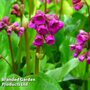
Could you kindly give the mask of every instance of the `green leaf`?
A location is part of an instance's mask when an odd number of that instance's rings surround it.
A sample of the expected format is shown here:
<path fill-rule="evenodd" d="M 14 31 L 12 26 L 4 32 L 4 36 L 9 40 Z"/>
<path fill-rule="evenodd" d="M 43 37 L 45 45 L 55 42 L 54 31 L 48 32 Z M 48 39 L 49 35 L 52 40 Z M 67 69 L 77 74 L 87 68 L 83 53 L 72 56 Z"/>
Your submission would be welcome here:
<path fill-rule="evenodd" d="M 73 59 L 71 60 L 62 66 L 62 67 L 51 70 L 46 72 L 47 75 L 54 78 L 55 79 L 59 82 L 63 80 L 64 77 L 68 74 L 75 68 L 78 66 L 79 62 L 77 59 Z"/>
<path fill-rule="evenodd" d="M 4 89 L 5 90 L 17 90 L 15 89 L 20 90 L 62 90 L 57 82 L 53 79 L 43 74 L 40 74 L 36 76 L 28 76 L 24 78 L 36 79 L 34 80 L 36 81 L 32 81 L 28 82 L 28 86 L 23 87 L 25 86 L 20 87 L 16 86 L 18 87 L 11 87 L 13 86 L 7 87 L 0 87 L 2 90 Z M 21 78 L 17 75 L 13 74 L 8 77 L 9 78 L 16 78 L 14 79 L 19 78 Z M 21 83 L 17 81 L 17 82 L 14 83 Z"/>
<path fill-rule="evenodd" d="M 73 14 L 73 10 L 69 3 L 65 0 L 63 2 L 63 14 L 68 15 L 66 16 L 71 16 Z"/>
<path fill-rule="evenodd" d="M 90 7 L 90 0 L 86 0 L 87 3 Z"/>

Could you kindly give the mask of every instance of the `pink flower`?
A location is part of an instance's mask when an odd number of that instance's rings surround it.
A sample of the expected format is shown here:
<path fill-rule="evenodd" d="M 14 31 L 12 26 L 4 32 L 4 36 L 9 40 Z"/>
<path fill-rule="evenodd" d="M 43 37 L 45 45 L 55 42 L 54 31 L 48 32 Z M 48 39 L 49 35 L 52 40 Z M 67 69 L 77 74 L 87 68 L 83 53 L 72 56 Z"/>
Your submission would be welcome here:
<path fill-rule="evenodd" d="M 32 18 L 28 25 L 29 29 L 30 28 L 36 29 L 36 25 L 33 19 Z"/>
<path fill-rule="evenodd" d="M 85 57 L 85 54 L 83 54 L 78 57 L 78 58 L 80 62 L 84 61 Z"/>
<path fill-rule="evenodd" d="M 38 28 L 36 30 L 39 34 L 44 35 L 46 35 L 48 32 L 47 27 L 45 25 L 42 25 L 38 26 Z"/>
<path fill-rule="evenodd" d="M 74 9 L 78 11 L 79 10 L 83 7 L 83 3 L 81 2 L 77 2 L 79 3 L 74 4 Z"/>
<path fill-rule="evenodd" d="M 14 8 L 17 12 L 19 9 L 19 5 L 18 4 L 14 4 L 13 6 L 13 10 Z"/>
<path fill-rule="evenodd" d="M 78 58 L 81 63 L 84 59 L 86 59 L 86 63 L 89 64 L 90 64 L 90 53 L 89 46 L 88 46 L 90 34 L 82 30 L 80 30 L 80 32 L 77 36 L 76 38 L 77 42 L 78 43 L 70 45 L 70 49 L 72 50 L 76 50 L 75 51 L 73 55 L 75 58 L 79 57 Z M 87 47 L 87 51 L 82 54 L 82 52 L 84 48 L 86 49 Z"/>
<path fill-rule="evenodd" d="M 43 45 L 44 41 L 42 36 L 40 35 L 36 35 L 35 39 L 33 43 L 33 45 L 39 47 Z"/>
<path fill-rule="evenodd" d="M 40 24 L 44 24 L 45 22 L 45 16 L 43 12 L 39 11 L 38 11 L 34 17 L 33 17 L 35 24 L 39 25 Z"/>
<path fill-rule="evenodd" d="M 70 51 L 75 50 L 76 45 L 75 44 L 71 44 L 73 45 L 70 45 L 70 50 L 72 50 Z"/>
<path fill-rule="evenodd" d="M 55 39 L 53 35 L 47 35 L 45 39 L 47 44 L 49 45 L 53 45 L 55 43 Z"/>
<path fill-rule="evenodd" d="M 77 38 L 77 43 L 81 44 L 85 44 L 83 43 L 88 40 L 88 36 L 86 35 L 78 34 L 76 40 Z"/>
<path fill-rule="evenodd" d="M 17 33 L 19 37 L 23 34 L 24 30 L 24 27 L 20 27 L 19 32 Z"/>
<path fill-rule="evenodd" d="M 75 49 L 77 50 L 75 51 L 81 52 L 82 50 L 82 46 L 80 45 L 76 45 Z"/>
<path fill-rule="evenodd" d="M 87 54 L 86 63 L 89 64 L 90 64 L 90 50 L 88 50 Z"/>
<path fill-rule="evenodd" d="M 75 4 L 81 1 L 82 0 L 72 0 L 72 3 Z"/>
<path fill-rule="evenodd" d="M 10 26 L 7 30 L 7 34 L 10 35 L 11 35 L 12 31 L 12 28 Z"/>
<path fill-rule="evenodd" d="M 51 34 L 55 34 L 61 29 L 64 27 L 64 23 L 60 21 L 53 19 L 49 21 L 49 23 L 48 30 L 49 30 Z"/>

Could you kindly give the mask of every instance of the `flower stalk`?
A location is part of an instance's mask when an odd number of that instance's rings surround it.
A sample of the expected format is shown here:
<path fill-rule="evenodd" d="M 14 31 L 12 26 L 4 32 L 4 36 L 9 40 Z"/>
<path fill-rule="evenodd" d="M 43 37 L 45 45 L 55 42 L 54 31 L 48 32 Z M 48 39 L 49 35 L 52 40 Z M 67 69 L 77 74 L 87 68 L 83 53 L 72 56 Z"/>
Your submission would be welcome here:
<path fill-rule="evenodd" d="M 47 13 L 47 0 L 45 0 L 45 8 L 44 12 Z"/>
<path fill-rule="evenodd" d="M 16 67 L 14 59 L 14 56 L 12 48 L 11 38 L 8 34 L 9 47 L 11 55 L 12 61 L 12 63 L 13 73 L 16 73 Z"/>
<path fill-rule="evenodd" d="M 24 32 L 25 40 L 26 52 L 26 59 L 27 71 L 27 75 L 30 75 L 30 51 L 28 38 L 28 33 L 26 29 Z"/>
<path fill-rule="evenodd" d="M 60 19 L 62 14 L 63 8 L 63 4 L 64 0 L 60 0 L 61 5 L 60 6 Z"/>
<path fill-rule="evenodd" d="M 38 74 L 39 72 L 39 61 L 40 51 L 40 47 L 36 47 L 36 51 L 35 62 L 35 74 Z"/>
<path fill-rule="evenodd" d="M 22 54 L 22 35 L 20 38 L 18 51 L 19 52 L 18 61 L 18 74 L 20 71 L 20 66 L 21 60 L 22 56 L 21 58 Z M 21 25 L 22 27 L 22 21 L 23 17 L 24 7 L 22 8 L 21 9 L 20 11 L 21 15 L 20 17 Z M 21 0 L 21 8 L 22 7 L 22 5 L 24 5 L 24 0 Z"/>
<path fill-rule="evenodd" d="M 33 0 L 29 0 L 29 7 L 30 5 L 29 12 L 29 20 L 31 18 L 32 10 L 32 4 Z"/>
<path fill-rule="evenodd" d="M 89 77 L 87 77 L 89 70 L 89 65 L 86 65 L 86 71 L 85 82 L 84 81 L 85 85 L 84 83 L 85 87 L 84 85 L 85 90 L 88 90 L 88 82 L 87 78 Z M 84 1 L 86 5 L 88 10 L 88 15 L 89 13 L 88 18 L 88 28 L 90 31 L 90 10 L 89 6 L 86 1 L 87 0 L 84 0 Z M 88 47 L 90 50 L 90 46 L 89 48 L 90 44 L 88 42 Z"/>

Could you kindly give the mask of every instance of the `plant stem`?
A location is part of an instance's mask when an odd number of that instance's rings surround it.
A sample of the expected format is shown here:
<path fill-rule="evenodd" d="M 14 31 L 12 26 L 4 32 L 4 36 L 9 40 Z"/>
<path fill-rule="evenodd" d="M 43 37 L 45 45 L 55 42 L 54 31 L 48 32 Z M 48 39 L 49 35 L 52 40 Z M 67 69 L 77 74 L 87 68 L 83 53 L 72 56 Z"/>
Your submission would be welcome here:
<path fill-rule="evenodd" d="M 54 0 L 55 7 L 55 9 L 56 7 L 55 12 L 57 16 L 58 14 L 57 2 Z"/>
<path fill-rule="evenodd" d="M 44 12 L 47 13 L 47 0 L 45 0 L 45 8 Z"/>
<path fill-rule="evenodd" d="M 20 39 L 18 51 L 19 52 L 18 61 L 18 74 L 20 72 L 20 68 L 21 60 L 22 56 L 21 58 L 22 54 L 22 37 L 21 35 Z M 23 16 L 24 8 L 21 8 L 20 12 L 21 11 L 20 21 L 21 19 L 21 25 L 22 27 L 22 22 Z M 24 4 L 24 0 L 21 0 L 21 5 Z"/>
<path fill-rule="evenodd" d="M 32 0 L 29 0 L 29 7 L 30 5 L 29 12 L 29 20 L 31 18 L 32 10 Z"/>
<path fill-rule="evenodd" d="M 21 3 L 24 4 L 24 0 L 20 0 Z"/>
<path fill-rule="evenodd" d="M 58 18 L 61 18 L 63 7 L 63 1 L 65 0 L 60 0 L 61 4 L 60 9 L 60 17 Z"/>
<path fill-rule="evenodd" d="M 27 75 L 31 74 L 30 73 L 30 54 L 29 47 L 28 34 L 27 30 L 25 30 L 24 33 L 25 38 L 26 50 L 26 59 L 27 71 Z"/>
<path fill-rule="evenodd" d="M 89 29 L 90 31 L 90 10 L 89 6 L 86 1 L 87 0 L 84 0 L 85 3 L 87 7 L 89 16 L 88 15 L 88 19 Z"/>
<path fill-rule="evenodd" d="M 12 63 L 13 73 L 16 73 L 16 67 L 14 59 L 14 57 L 12 47 L 11 38 L 8 34 L 9 47 L 11 55 L 12 61 Z"/>
<path fill-rule="evenodd" d="M 84 88 L 84 90 L 88 90 L 88 79 L 87 81 L 88 76 L 87 78 L 89 70 L 89 65 L 87 63 L 86 68 L 86 73 L 84 85 L 85 85 Z M 88 17 L 88 28 L 90 31 L 90 9 L 86 1 L 87 0 L 84 0 L 85 3 L 87 7 L 89 16 Z M 89 44 L 88 47 L 89 49 Z"/>
<path fill-rule="evenodd" d="M 21 58 L 23 57 L 21 57 L 22 55 L 22 35 L 20 38 L 18 51 L 19 52 L 18 59 L 18 75 L 20 71 Z"/>
<path fill-rule="evenodd" d="M 35 60 L 35 74 L 38 74 L 39 72 L 39 59 L 40 51 L 40 47 L 36 47 L 36 51 Z"/>
<path fill-rule="evenodd" d="M 84 84 L 84 90 L 88 90 L 88 79 L 87 81 L 88 69 L 89 65 L 86 65 L 85 77 Z"/>

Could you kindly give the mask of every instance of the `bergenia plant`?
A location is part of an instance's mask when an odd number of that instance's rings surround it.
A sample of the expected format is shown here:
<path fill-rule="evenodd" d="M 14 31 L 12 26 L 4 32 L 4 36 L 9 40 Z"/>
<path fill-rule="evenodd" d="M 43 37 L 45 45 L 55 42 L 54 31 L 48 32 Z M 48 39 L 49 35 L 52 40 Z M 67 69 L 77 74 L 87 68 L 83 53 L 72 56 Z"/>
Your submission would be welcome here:
<path fill-rule="evenodd" d="M 90 73 L 89 67 L 90 61 L 90 0 L 0 0 L 0 54 L 0 90 L 54 90 L 90 90 L 90 79 L 89 75 Z"/>
<path fill-rule="evenodd" d="M 33 43 L 34 46 L 40 47 L 41 46 L 46 42 L 46 44 L 51 45 L 53 45 L 55 43 L 55 39 L 54 35 L 60 30 L 64 27 L 64 23 L 63 22 L 59 20 L 58 16 L 54 14 L 46 14 L 41 11 L 37 11 L 35 15 L 35 16 L 32 17 L 28 25 L 29 28 L 32 28 L 36 30 L 37 34 L 35 39 Z"/>
<path fill-rule="evenodd" d="M 77 35 L 76 40 L 77 41 L 76 44 L 74 44 L 70 45 L 70 49 L 71 51 L 74 50 L 74 54 L 73 55 L 74 57 L 79 59 L 80 62 L 84 62 L 82 61 L 86 60 L 86 63 L 89 64 L 90 64 L 90 51 L 89 47 L 90 39 L 90 33 L 85 32 L 84 30 L 80 30 L 80 33 Z M 83 52 L 83 50 L 85 50 L 86 48 L 86 51 Z"/>
<path fill-rule="evenodd" d="M 6 30 L 7 34 L 10 35 L 11 35 L 12 31 L 13 31 L 19 36 L 21 36 L 24 31 L 24 27 L 20 27 L 18 22 L 10 23 L 9 18 L 6 16 L 1 19 L 3 20 L 0 20 L 0 31 L 5 30 Z"/>

